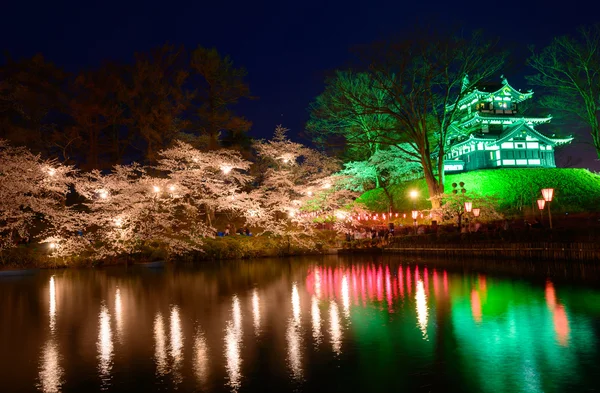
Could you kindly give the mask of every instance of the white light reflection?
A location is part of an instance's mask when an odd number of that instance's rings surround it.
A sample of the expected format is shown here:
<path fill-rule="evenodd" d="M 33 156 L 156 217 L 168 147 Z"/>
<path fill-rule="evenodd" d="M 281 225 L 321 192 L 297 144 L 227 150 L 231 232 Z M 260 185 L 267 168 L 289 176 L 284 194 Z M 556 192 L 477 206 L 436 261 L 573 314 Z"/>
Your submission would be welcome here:
<path fill-rule="evenodd" d="M 198 330 L 195 339 L 194 350 L 195 354 L 194 369 L 198 380 L 200 384 L 205 385 L 207 381 L 208 373 L 208 364 L 209 360 L 208 353 L 208 348 L 205 337 L 202 331 Z"/>
<path fill-rule="evenodd" d="M 320 344 L 322 339 L 321 324 L 321 317 L 320 313 L 319 302 L 316 296 L 313 296 L 311 300 L 311 307 L 312 325 L 313 337 L 316 345 Z"/>
<path fill-rule="evenodd" d="M 294 379 L 299 380 L 302 378 L 301 358 L 301 316 L 300 299 L 296 282 L 293 285 L 291 298 L 293 317 L 289 319 L 286 335 L 288 343 L 288 362 Z"/>
<path fill-rule="evenodd" d="M 115 295 L 115 317 L 116 323 L 117 339 L 121 344 L 123 337 L 123 323 L 122 306 L 122 302 L 119 288 L 117 287 Z"/>
<path fill-rule="evenodd" d="M 182 377 L 179 371 L 183 361 L 183 336 L 179 308 L 176 306 L 172 306 L 170 316 L 170 353 L 173 363 L 173 377 L 176 384 L 182 381 Z"/>
<path fill-rule="evenodd" d="M 112 367 L 113 345 L 112 336 L 112 332 L 110 324 L 110 315 L 106 306 L 107 305 L 102 304 L 99 316 L 99 333 L 97 345 L 99 365 L 98 367 L 103 386 L 109 383 L 111 378 L 110 374 Z"/>
<path fill-rule="evenodd" d="M 55 330 L 56 320 L 56 292 L 54 276 L 50 277 L 49 290 L 49 323 L 50 330 L 53 334 Z"/>
<path fill-rule="evenodd" d="M 341 289 L 342 303 L 344 311 L 344 315 L 347 320 L 349 320 L 350 316 L 350 302 L 349 285 L 347 275 L 344 275 L 342 279 L 342 285 Z"/>
<path fill-rule="evenodd" d="M 163 318 L 160 312 L 156 316 L 154 322 L 155 355 L 156 366 L 157 368 L 157 372 L 159 375 L 163 375 L 167 373 L 168 369 L 167 362 L 167 350 L 166 337 L 165 326 Z"/>
<path fill-rule="evenodd" d="M 338 307 L 334 301 L 331 301 L 329 310 L 330 326 L 330 331 L 332 347 L 334 352 L 339 355 L 341 352 L 341 336 L 342 338 L 341 324 Z"/>
<path fill-rule="evenodd" d="M 294 379 L 299 380 L 302 378 L 301 358 L 301 338 L 300 325 L 295 322 L 291 317 L 288 322 L 288 326 L 286 336 L 288 343 L 288 362 Z"/>
<path fill-rule="evenodd" d="M 253 318 L 253 322 L 256 336 L 260 333 L 260 303 L 259 299 L 258 290 L 255 288 L 253 292 L 252 300 Z"/>
<path fill-rule="evenodd" d="M 300 306 L 300 299 L 296 283 L 293 284 L 292 293 L 292 299 L 291 297 L 293 316 L 295 323 L 299 324 L 300 322 L 300 315 L 301 311 Z"/>
<path fill-rule="evenodd" d="M 241 314 L 240 303 L 238 298 L 235 294 L 233 297 L 232 314 L 232 319 L 226 323 L 225 345 L 226 367 L 229 381 L 228 384 L 234 392 L 240 388 L 241 384 L 241 341 L 242 337 Z"/>
<path fill-rule="evenodd" d="M 41 360 L 41 364 L 39 374 L 39 381 L 38 388 L 45 393 L 57 393 L 61 391 L 61 386 L 63 382 L 64 371 L 60 365 L 60 356 L 58 351 L 58 347 L 54 340 L 50 338 L 42 349 Z"/>
<path fill-rule="evenodd" d="M 427 300 L 424 288 L 423 280 L 418 280 L 417 285 L 415 297 L 416 303 L 416 307 L 418 322 L 420 328 L 422 332 L 425 339 L 427 339 L 427 327 L 428 317 Z"/>

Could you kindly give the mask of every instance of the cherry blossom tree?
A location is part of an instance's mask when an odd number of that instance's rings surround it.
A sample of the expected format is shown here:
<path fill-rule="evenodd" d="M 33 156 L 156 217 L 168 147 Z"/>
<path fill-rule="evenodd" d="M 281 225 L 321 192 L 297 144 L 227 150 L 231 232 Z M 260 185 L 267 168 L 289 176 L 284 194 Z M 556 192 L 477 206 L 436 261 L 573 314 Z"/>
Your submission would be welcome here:
<path fill-rule="evenodd" d="M 0 140 L 0 222 L 0 251 L 14 246 L 19 242 L 50 235 L 63 235 L 76 232 L 79 227 L 81 215 L 66 206 L 66 199 L 74 171 L 73 167 L 61 165 L 54 161 L 42 160 L 39 155 L 34 155 L 27 148 L 10 146 L 5 140 Z"/>
<path fill-rule="evenodd" d="M 95 251 L 94 257 L 100 259 L 108 257 L 134 253 L 153 243 L 165 248 L 169 255 L 179 255 L 189 252 L 202 250 L 203 238 L 215 236 L 215 231 L 209 218 L 212 211 L 233 209 L 244 210 L 250 215 L 252 204 L 250 199 L 242 189 L 252 178 L 245 173 L 251 164 L 242 159 L 238 152 L 227 150 L 202 152 L 183 142 L 176 142 L 174 146 L 158 153 L 159 158 L 156 167 L 143 167 L 137 164 L 114 167 L 110 174 L 93 171 L 81 177 L 77 184 L 77 191 L 88 200 L 88 237 Z"/>
<path fill-rule="evenodd" d="M 339 161 L 301 144 L 290 141 L 286 134 L 288 130 L 279 125 L 276 129 L 272 140 L 257 142 L 255 146 L 259 159 L 267 165 L 260 185 L 254 192 L 261 201 L 262 211 L 265 221 L 264 232 L 277 237 L 285 237 L 289 243 L 307 246 L 313 246 L 314 226 L 311 221 L 314 212 L 329 214 L 349 204 L 355 195 L 352 191 L 340 186 L 344 177 L 338 174 L 340 167 Z"/>

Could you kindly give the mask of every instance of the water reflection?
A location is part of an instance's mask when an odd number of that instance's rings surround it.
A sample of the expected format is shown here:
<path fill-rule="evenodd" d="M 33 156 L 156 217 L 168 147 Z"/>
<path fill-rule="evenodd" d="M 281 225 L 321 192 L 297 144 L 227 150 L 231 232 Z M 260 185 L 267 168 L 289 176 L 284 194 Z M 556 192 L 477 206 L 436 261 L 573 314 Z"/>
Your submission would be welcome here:
<path fill-rule="evenodd" d="M 105 304 L 102 304 L 99 316 L 99 332 L 97 344 L 99 366 L 98 366 L 100 377 L 103 387 L 105 388 L 110 384 L 113 352 L 113 348 L 112 333 L 110 323 L 110 315 Z"/>
<path fill-rule="evenodd" d="M 428 339 L 427 332 L 428 315 L 427 298 L 424 288 L 423 281 L 419 279 L 417 282 L 416 294 L 415 295 L 417 316 L 419 328 L 421 329 L 424 339 Z"/>
<path fill-rule="evenodd" d="M 300 297 L 298 291 L 297 284 L 294 282 L 292 289 L 292 293 L 291 300 L 293 317 L 289 318 L 286 332 L 286 336 L 288 347 L 288 363 L 292 373 L 292 377 L 296 380 L 300 380 L 302 378 L 301 355 L 301 318 Z"/>
<path fill-rule="evenodd" d="M 206 385 L 208 378 L 208 372 L 209 356 L 208 347 L 205 336 L 199 328 L 195 336 L 194 345 L 194 351 L 195 355 L 194 366 L 195 373 L 199 383 L 202 385 Z"/>
<path fill-rule="evenodd" d="M 311 299 L 311 309 L 312 331 L 315 346 L 317 346 L 322 342 L 321 322 L 321 317 L 320 313 L 319 302 L 315 295 Z"/>
<path fill-rule="evenodd" d="M 115 316 L 116 324 L 117 338 L 118 342 L 122 342 L 123 338 L 123 318 L 122 303 L 120 290 L 121 289 L 117 288 L 115 294 Z"/>
<path fill-rule="evenodd" d="M 2 282 L 0 289 L 0 308 L 16 320 L 40 311 L 21 329 L 11 328 L 11 339 L 1 341 L 0 372 L 7 369 L 15 378 L 2 377 L 2 392 L 37 390 L 44 392 L 107 390 L 119 393 L 132 385 L 126 380 L 144 379 L 144 391 L 172 390 L 189 391 L 254 390 L 262 381 L 269 380 L 269 390 L 286 391 L 291 387 L 316 386 L 316 375 L 344 375 L 344 389 L 353 388 L 358 391 L 394 391 L 400 379 L 408 392 L 418 390 L 429 377 L 455 382 L 465 392 L 542 391 L 584 391 L 595 386 L 595 373 L 600 363 L 597 319 L 600 291 L 592 288 L 564 287 L 550 281 L 507 280 L 501 276 L 454 273 L 413 264 L 362 262 L 353 259 L 353 264 L 314 262 L 289 266 L 269 265 L 261 279 L 251 269 L 233 270 L 224 273 L 200 269 L 157 272 L 150 278 L 110 272 L 93 274 L 61 272 L 43 277 L 42 286 L 34 302 L 24 294 L 32 283 Z M 32 370 L 21 356 L 13 356 L 21 350 L 37 361 L 37 369 Z M 335 391 L 334 379 L 327 391 Z M 232 296 L 233 289 L 244 296 Z M 378 386 L 368 389 L 374 379 Z M 142 290 L 146 285 L 157 290 Z"/>
<path fill-rule="evenodd" d="M 344 274 L 342 278 L 341 291 L 342 303 L 344 312 L 344 316 L 348 319 L 350 318 L 350 299 L 349 288 L 348 279 L 346 274 Z"/>
<path fill-rule="evenodd" d="M 39 374 L 39 383 L 38 388 L 45 393 L 57 393 L 61 391 L 61 387 L 63 383 L 64 371 L 60 365 L 60 358 L 58 346 L 54 339 L 50 339 L 45 344 L 42 350 L 41 359 L 41 364 Z"/>
<path fill-rule="evenodd" d="M 239 299 L 235 294 L 232 300 L 232 319 L 226 322 L 225 337 L 225 345 L 226 367 L 228 378 L 228 385 L 231 387 L 232 391 L 237 391 L 241 385 L 241 365 L 242 361 L 241 356 L 242 331 L 241 318 L 242 318 Z"/>
<path fill-rule="evenodd" d="M 53 275 L 49 281 L 49 322 L 50 336 L 44 345 L 41 351 L 39 372 L 38 379 L 38 388 L 45 393 L 55 393 L 60 392 L 63 381 L 64 371 L 60 364 L 60 357 L 59 348 L 54 337 L 56 330 L 56 316 L 57 312 L 56 301 L 56 283 Z"/>
<path fill-rule="evenodd" d="M 329 311 L 330 327 L 329 331 L 331 338 L 332 349 L 334 353 L 338 355 L 341 354 L 342 336 L 342 332 L 338 306 L 334 301 L 331 301 Z"/>
<path fill-rule="evenodd" d="M 183 335 L 181 325 L 181 321 L 179 308 L 176 306 L 172 306 L 170 316 L 170 353 L 173 364 L 172 368 L 173 372 L 173 377 L 175 384 L 180 383 L 182 379 L 180 372 L 180 369 L 183 362 Z"/>
<path fill-rule="evenodd" d="M 474 320 L 478 323 L 482 321 L 482 317 L 481 302 L 479 293 L 477 290 L 473 289 L 471 292 L 471 304 L 472 312 Z"/>
<path fill-rule="evenodd" d="M 548 280 L 546 283 L 545 292 L 546 302 L 549 309 L 552 314 L 554 328 L 558 342 L 563 346 L 568 346 L 568 341 L 570 328 L 569 327 L 569 321 L 565 307 L 557 301 L 555 288 L 552 282 Z"/>
<path fill-rule="evenodd" d="M 56 292 L 54 276 L 51 276 L 49 284 L 49 326 L 52 333 L 55 331 L 56 319 Z"/>
<path fill-rule="evenodd" d="M 165 329 L 165 325 L 162 314 L 158 312 L 154 320 L 154 330 L 155 352 L 156 371 L 158 375 L 164 375 L 168 372 L 167 355 L 167 338 Z"/>
<path fill-rule="evenodd" d="M 260 302 L 258 292 L 259 291 L 255 288 L 253 291 L 252 299 L 253 321 L 254 328 L 256 336 L 257 335 L 259 335 L 260 331 L 260 318 L 261 320 L 260 311 Z"/>

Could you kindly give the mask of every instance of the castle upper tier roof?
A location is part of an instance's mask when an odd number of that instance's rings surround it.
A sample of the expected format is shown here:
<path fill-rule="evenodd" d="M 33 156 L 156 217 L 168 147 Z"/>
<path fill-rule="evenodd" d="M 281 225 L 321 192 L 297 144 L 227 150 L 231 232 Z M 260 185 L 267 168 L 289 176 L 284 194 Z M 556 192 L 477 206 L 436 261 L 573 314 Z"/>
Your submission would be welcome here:
<path fill-rule="evenodd" d="M 463 109 L 467 106 L 479 102 L 483 102 L 497 100 L 501 100 L 505 98 L 510 98 L 511 102 L 518 103 L 530 98 L 533 94 L 532 90 L 525 92 L 515 89 L 509 84 L 506 78 L 502 77 L 502 82 L 481 82 L 469 88 L 458 103 L 459 109 Z M 451 110 L 455 105 L 449 105 L 446 109 Z M 468 78 L 465 77 L 466 81 L 468 85 Z"/>

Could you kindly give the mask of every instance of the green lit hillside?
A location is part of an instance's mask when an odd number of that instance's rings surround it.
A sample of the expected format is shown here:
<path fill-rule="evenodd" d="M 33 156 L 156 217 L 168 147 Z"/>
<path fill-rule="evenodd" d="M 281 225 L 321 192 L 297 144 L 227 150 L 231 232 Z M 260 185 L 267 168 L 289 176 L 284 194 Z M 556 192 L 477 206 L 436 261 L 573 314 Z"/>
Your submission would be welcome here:
<path fill-rule="evenodd" d="M 467 195 L 474 194 L 485 197 L 489 196 L 497 199 L 499 209 L 504 212 L 517 211 L 519 207 L 532 208 L 535 200 L 541 198 L 540 190 L 547 187 L 555 188 L 555 197 L 552 203 L 552 210 L 576 213 L 584 211 L 600 212 L 600 175 L 592 173 L 585 169 L 539 168 L 531 169 L 527 168 L 515 169 L 482 170 L 447 176 L 445 184 L 446 193 L 451 193 L 452 183 L 464 182 L 467 190 Z M 395 211 L 408 211 L 412 209 L 412 202 L 408 197 L 408 192 L 414 189 L 418 190 L 420 195 L 417 205 L 418 209 L 427 209 L 431 207 L 427 188 L 425 180 L 422 179 L 391 187 L 391 193 L 393 197 Z M 382 188 L 365 192 L 358 200 L 366 205 L 369 209 L 382 212 L 387 210 L 388 200 Z"/>

